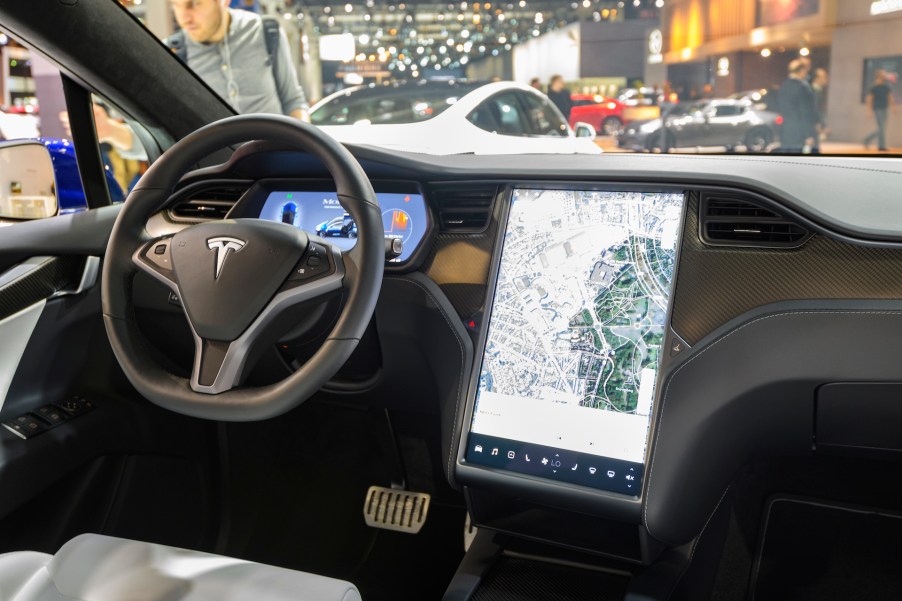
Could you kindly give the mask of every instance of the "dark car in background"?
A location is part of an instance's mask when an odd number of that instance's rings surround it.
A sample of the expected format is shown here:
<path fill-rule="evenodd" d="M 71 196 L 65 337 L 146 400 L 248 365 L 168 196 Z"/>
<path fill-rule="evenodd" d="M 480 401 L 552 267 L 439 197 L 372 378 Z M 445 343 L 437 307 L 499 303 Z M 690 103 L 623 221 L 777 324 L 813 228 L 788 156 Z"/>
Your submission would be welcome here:
<path fill-rule="evenodd" d="M 576 128 L 576 124 L 580 122 L 587 123 L 593 126 L 600 135 L 614 135 L 622 128 L 626 121 L 623 115 L 624 104 L 615 99 L 595 94 L 573 94 L 572 98 L 573 104 L 569 120 L 571 128 Z"/>
<path fill-rule="evenodd" d="M 639 151 L 667 151 L 675 148 L 696 147 L 722 147 L 729 151 L 741 147 L 750 152 L 765 152 L 778 140 L 777 130 L 783 119 L 778 114 L 760 109 L 747 100 L 713 99 L 680 104 L 665 112 L 662 118 L 632 122 L 618 134 L 618 145 L 622 148 Z"/>

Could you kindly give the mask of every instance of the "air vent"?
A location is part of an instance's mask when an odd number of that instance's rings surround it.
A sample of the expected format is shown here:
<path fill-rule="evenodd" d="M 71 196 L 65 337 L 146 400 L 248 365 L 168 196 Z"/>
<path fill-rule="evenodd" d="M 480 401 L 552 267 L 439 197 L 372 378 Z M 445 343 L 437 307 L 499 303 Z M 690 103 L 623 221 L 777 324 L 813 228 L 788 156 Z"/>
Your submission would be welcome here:
<path fill-rule="evenodd" d="M 237 186 L 227 186 L 208 189 L 192 193 L 188 199 L 179 203 L 169 211 L 171 218 L 176 221 L 182 221 L 197 222 L 219 220 L 224 219 L 235 204 L 246 191 L 247 187 Z"/>
<path fill-rule="evenodd" d="M 497 185 L 484 186 L 451 187 L 437 189 L 432 193 L 431 198 L 438 210 L 441 231 L 449 233 L 475 233 L 482 232 L 488 227 L 497 190 Z"/>
<path fill-rule="evenodd" d="M 743 199 L 711 195 L 702 197 L 700 207 L 700 231 L 703 241 L 710 245 L 773 248 L 790 248 L 800 246 L 811 236 L 811 231 L 769 208 Z"/>

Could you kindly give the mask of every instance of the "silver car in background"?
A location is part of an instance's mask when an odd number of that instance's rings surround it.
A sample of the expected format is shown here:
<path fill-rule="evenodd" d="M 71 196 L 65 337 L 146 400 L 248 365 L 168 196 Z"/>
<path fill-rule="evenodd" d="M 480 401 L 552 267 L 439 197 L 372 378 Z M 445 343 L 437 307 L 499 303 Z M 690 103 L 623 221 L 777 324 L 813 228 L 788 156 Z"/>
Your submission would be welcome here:
<path fill-rule="evenodd" d="M 632 122 L 618 134 L 618 144 L 621 148 L 639 151 L 664 152 L 677 148 L 720 147 L 730 151 L 742 148 L 749 152 L 766 152 L 778 141 L 778 129 L 783 119 L 776 113 L 760 109 L 749 100 L 723 99 L 712 99 L 679 104 L 670 108 L 662 107 L 663 118 Z"/>

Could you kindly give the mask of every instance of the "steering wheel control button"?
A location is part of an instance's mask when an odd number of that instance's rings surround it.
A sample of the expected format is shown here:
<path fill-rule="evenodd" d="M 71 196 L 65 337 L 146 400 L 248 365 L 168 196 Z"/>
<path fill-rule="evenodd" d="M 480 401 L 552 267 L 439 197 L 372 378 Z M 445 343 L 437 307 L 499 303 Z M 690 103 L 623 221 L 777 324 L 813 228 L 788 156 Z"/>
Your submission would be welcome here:
<path fill-rule="evenodd" d="M 151 263 L 160 269 L 168 271 L 172 270 L 172 266 L 170 248 L 170 240 L 165 240 L 153 244 L 145 253 L 145 258 Z"/>
<path fill-rule="evenodd" d="M 300 283 L 315 279 L 332 271 L 332 266 L 328 256 L 329 251 L 323 244 L 311 243 L 308 247 L 307 252 L 292 272 L 288 279 L 288 283 Z"/>

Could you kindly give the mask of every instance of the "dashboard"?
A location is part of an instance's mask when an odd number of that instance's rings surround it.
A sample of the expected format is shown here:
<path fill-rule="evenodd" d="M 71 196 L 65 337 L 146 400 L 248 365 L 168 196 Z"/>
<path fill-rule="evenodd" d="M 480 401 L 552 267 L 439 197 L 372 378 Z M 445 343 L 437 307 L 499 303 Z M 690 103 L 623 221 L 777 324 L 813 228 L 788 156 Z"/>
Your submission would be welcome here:
<path fill-rule="evenodd" d="M 646 562 L 657 545 L 681 545 L 698 536 L 724 497 L 737 470 L 753 457 L 803 456 L 840 449 L 893 446 L 872 437 L 891 411 L 848 382 L 873 383 L 895 381 L 902 319 L 902 235 L 902 207 L 892 197 L 902 174 L 892 166 L 846 158 L 702 157 L 535 157 L 397 157 L 375 149 L 355 149 L 385 210 L 384 235 L 404 237 L 404 254 L 389 264 L 369 339 L 350 360 L 362 384 L 337 383 L 342 399 L 410 413 L 438 416 L 443 475 L 464 493 L 476 525 L 636 562 Z M 257 217 L 287 223 L 349 248 L 355 243 L 355 225 L 348 222 L 322 167 L 305 155 L 281 151 L 239 154 L 226 166 L 184 181 L 180 203 L 154 219 L 155 234 L 183 225 L 187 209 L 224 202 L 221 217 Z M 303 361 L 304 351 L 291 339 L 280 345 L 276 359 L 290 366 Z M 848 199 L 869 195 L 871 212 L 856 210 Z M 854 433 L 836 424 L 859 423 Z M 873 410 L 854 410 L 860 400 Z"/>

